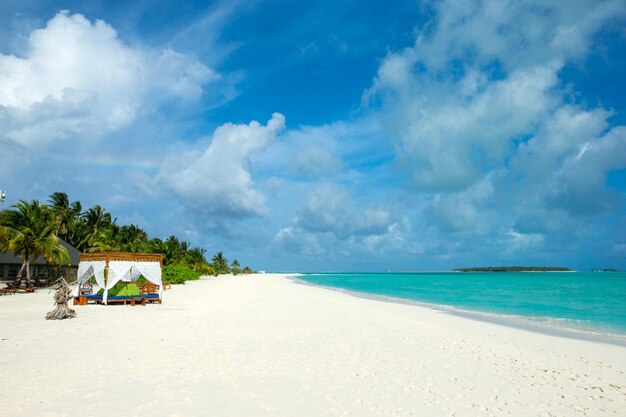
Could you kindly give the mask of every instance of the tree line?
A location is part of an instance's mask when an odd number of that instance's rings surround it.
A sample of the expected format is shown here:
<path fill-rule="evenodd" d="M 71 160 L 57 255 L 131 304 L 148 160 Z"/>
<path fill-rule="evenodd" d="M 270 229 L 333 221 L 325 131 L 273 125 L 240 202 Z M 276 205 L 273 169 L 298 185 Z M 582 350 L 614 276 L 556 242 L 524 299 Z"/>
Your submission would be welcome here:
<path fill-rule="evenodd" d="M 572 270 L 566 267 L 533 266 L 528 267 L 522 266 L 500 266 L 494 267 L 488 266 L 490 267 L 483 267 L 461 268 L 455 269 L 452 271 L 459 272 L 571 272 Z"/>
<path fill-rule="evenodd" d="M 230 263 L 222 252 L 218 252 L 208 261 L 205 256 L 206 250 L 199 247 L 192 247 L 187 241 L 181 240 L 173 235 L 164 240 L 155 237 L 150 238 L 146 232 L 136 225 L 119 225 L 109 212 L 98 204 L 84 211 L 79 201 L 71 201 L 65 192 L 56 192 L 50 195 L 48 204 L 42 204 L 37 200 L 21 200 L 9 209 L 0 212 L 0 251 L 16 253 L 23 261 L 18 276 L 20 280 L 25 271 L 27 283 L 31 281 L 29 263 L 40 256 L 51 264 L 69 263 L 69 255 L 61 243 L 59 237 L 82 252 L 114 252 L 159 253 L 163 255 L 163 271 L 164 279 L 174 283 L 181 283 L 189 279 L 197 279 L 200 275 L 237 274 L 253 272 L 249 267 L 242 267 L 236 258 Z"/>

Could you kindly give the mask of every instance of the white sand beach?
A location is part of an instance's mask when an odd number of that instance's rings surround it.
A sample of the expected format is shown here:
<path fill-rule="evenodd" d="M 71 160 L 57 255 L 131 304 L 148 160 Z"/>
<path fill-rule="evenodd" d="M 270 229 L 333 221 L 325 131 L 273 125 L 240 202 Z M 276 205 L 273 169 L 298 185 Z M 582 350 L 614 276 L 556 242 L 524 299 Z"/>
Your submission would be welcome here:
<path fill-rule="evenodd" d="M 76 319 L 46 322 L 45 313 L 53 309 L 52 294 L 47 291 L 0 297 L 0 416 L 241 416 L 312 417 L 335 416 L 626 416 L 626 347 L 558 337 L 459 317 L 422 307 L 364 299 L 330 290 L 298 284 L 281 275 L 223 277 L 192 282 L 165 291 L 163 305 L 135 306 L 76 306 Z"/>

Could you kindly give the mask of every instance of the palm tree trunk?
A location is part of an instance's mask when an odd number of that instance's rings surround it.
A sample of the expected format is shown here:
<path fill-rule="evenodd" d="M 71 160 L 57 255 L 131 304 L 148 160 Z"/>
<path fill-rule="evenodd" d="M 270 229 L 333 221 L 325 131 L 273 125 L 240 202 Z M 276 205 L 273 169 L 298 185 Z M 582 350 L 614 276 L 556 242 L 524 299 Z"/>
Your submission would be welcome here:
<path fill-rule="evenodd" d="M 25 259 L 23 262 L 19 271 L 14 282 L 16 283 L 14 284 L 21 284 L 22 276 L 24 270 L 27 264 L 27 260 Z"/>
<path fill-rule="evenodd" d="M 30 264 L 28 258 L 26 261 L 26 285 L 29 286 L 30 286 L 31 282 L 31 277 Z"/>
<path fill-rule="evenodd" d="M 17 278 L 21 278 L 22 276 L 22 274 L 25 268 L 26 262 L 26 260 L 24 260 L 19 271 L 17 275 Z"/>

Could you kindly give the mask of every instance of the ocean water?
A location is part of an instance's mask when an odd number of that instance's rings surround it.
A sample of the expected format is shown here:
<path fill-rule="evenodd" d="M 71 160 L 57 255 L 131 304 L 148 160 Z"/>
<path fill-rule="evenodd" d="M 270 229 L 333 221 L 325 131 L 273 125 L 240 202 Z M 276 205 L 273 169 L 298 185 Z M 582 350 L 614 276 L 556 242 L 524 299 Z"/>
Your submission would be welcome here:
<path fill-rule="evenodd" d="M 487 318 L 511 319 L 570 331 L 615 336 L 626 341 L 626 273 L 586 273 L 582 272 L 560 273 L 451 273 L 364 273 L 304 274 L 297 278 L 307 283 L 354 292 L 413 301 L 454 312 L 481 315 Z"/>

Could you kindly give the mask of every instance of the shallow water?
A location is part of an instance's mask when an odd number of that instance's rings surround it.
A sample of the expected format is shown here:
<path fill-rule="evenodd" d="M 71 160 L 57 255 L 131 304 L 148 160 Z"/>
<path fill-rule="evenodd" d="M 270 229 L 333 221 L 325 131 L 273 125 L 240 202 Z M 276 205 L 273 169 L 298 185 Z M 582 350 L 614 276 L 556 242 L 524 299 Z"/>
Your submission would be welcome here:
<path fill-rule="evenodd" d="M 587 273 L 583 272 L 561 273 L 452 273 L 365 273 L 305 274 L 297 277 L 308 283 L 376 295 L 393 297 L 464 310 L 525 319 L 534 323 L 579 331 L 626 336 L 626 273 Z"/>

